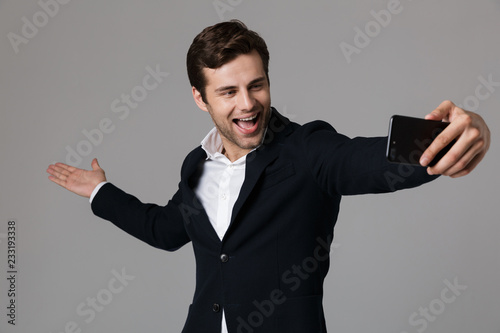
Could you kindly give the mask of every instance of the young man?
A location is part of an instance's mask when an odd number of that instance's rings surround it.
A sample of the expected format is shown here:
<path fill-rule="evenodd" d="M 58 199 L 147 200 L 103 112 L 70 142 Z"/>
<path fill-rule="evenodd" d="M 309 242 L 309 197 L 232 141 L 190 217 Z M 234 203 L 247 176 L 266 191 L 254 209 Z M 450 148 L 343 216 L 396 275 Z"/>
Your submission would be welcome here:
<path fill-rule="evenodd" d="M 192 241 L 197 265 L 196 288 L 183 333 L 254 332 L 326 332 L 322 302 L 323 282 L 329 268 L 329 252 L 341 197 L 347 194 L 380 193 L 418 186 L 434 179 L 440 174 L 455 177 L 466 175 L 476 167 L 489 148 L 489 130 L 479 115 L 462 110 L 449 101 L 444 102 L 426 118 L 452 122 L 422 155 L 421 164 L 426 166 L 440 150 L 454 139 L 458 139 L 450 151 L 433 167 L 417 167 L 410 176 L 399 175 L 398 166 L 390 164 L 385 159 L 386 138 L 348 138 L 338 133 L 325 122 L 317 121 L 301 126 L 291 122 L 271 107 L 268 70 L 269 54 L 262 38 L 238 21 L 217 24 L 204 30 L 194 39 L 187 56 L 187 66 L 194 99 L 199 108 L 209 113 L 215 125 L 199 146 L 188 154 L 182 166 L 179 189 L 165 207 L 144 203 L 107 182 L 104 173 L 94 158 L 91 172 L 59 163 L 49 166 L 50 180 L 82 196 L 90 197 L 93 212 L 134 236 L 158 248 L 173 251 Z M 390 182 L 396 176 L 399 182 Z"/>

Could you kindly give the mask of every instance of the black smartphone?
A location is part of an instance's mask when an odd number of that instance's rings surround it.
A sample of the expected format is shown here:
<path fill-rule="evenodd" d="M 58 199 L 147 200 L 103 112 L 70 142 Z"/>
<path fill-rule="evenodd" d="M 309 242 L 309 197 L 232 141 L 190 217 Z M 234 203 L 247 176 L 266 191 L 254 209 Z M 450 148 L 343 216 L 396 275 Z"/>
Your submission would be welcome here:
<path fill-rule="evenodd" d="M 449 124 L 448 122 L 437 121 L 398 115 L 393 115 L 390 120 L 386 157 L 390 162 L 416 165 L 420 165 L 419 161 L 424 151 L 429 147 L 432 142 Z M 428 166 L 433 166 L 445 155 L 455 142 L 455 140 L 439 152 Z"/>

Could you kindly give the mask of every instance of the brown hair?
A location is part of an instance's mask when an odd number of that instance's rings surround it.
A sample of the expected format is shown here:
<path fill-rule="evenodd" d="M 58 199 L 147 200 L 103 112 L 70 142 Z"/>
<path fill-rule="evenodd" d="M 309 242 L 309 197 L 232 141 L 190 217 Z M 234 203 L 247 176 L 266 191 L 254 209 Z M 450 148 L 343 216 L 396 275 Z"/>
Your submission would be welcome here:
<path fill-rule="evenodd" d="M 190 84 L 196 88 L 200 93 L 206 104 L 205 92 L 206 80 L 203 74 L 203 68 L 207 68 L 216 69 L 233 60 L 239 55 L 251 53 L 255 49 L 261 57 L 268 82 L 269 82 L 268 68 L 269 60 L 269 53 L 265 41 L 255 32 L 247 28 L 245 24 L 238 20 L 233 20 L 212 25 L 206 28 L 195 37 L 187 53 L 187 68 Z"/>

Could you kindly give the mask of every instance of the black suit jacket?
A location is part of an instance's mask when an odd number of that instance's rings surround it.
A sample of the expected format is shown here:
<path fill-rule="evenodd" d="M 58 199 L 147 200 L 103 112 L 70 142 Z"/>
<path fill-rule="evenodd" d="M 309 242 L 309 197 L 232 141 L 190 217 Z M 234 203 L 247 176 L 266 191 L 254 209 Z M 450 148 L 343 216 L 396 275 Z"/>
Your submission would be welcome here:
<path fill-rule="evenodd" d="M 145 204 L 111 184 L 104 185 L 91 203 L 94 214 L 112 222 L 123 230 L 157 248 L 173 251 L 191 241 L 196 259 L 196 288 L 183 333 L 220 333 L 222 311 L 224 309 L 229 333 L 268 332 L 272 333 L 309 332 L 326 332 L 322 301 L 324 279 L 329 269 L 329 252 L 342 195 L 390 192 L 398 189 L 414 187 L 434 179 L 422 167 L 405 167 L 388 163 L 385 158 L 386 138 L 349 138 L 337 133 L 327 122 L 315 121 L 301 126 L 288 120 L 273 109 L 272 115 L 263 145 L 247 156 L 245 179 L 232 213 L 231 223 L 222 241 L 218 237 L 194 192 L 206 155 L 200 146 L 189 153 L 183 163 L 178 191 L 166 206 Z"/>

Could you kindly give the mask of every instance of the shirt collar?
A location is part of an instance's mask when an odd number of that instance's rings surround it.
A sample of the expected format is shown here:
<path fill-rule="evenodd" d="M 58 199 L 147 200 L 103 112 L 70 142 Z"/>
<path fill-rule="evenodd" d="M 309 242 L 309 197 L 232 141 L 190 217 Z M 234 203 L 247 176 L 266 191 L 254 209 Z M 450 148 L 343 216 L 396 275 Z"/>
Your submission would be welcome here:
<path fill-rule="evenodd" d="M 222 153 L 223 145 L 222 140 L 215 126 L 205 137 L 202 141 L 201 144 L 202 149 L 206 152 L 207 155 L 206 160 L 213 160 L 222 157 L 226 157 Z M 267 132 L 267 127 L 261 140 L 263 141 L 265 137 Z M 255 150 L 263 144 L 261 143 L 258 147 L 254 148 L 251 152 Z"/>
<path fill-rule="evenodd" d="M 222 141 L 216 127 L 214 127 L 205 137 L 201 142 L 201 146 L 205 151 L 207 155 L 207 160 L 210 159 L 214 159 L 218 154 L 222 154 L 222 150 L 223 146 Z"/>

